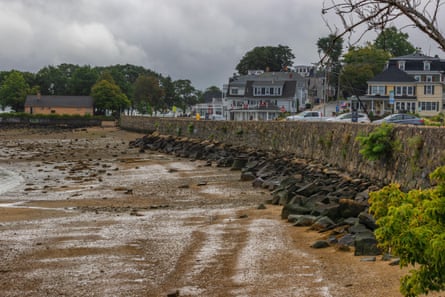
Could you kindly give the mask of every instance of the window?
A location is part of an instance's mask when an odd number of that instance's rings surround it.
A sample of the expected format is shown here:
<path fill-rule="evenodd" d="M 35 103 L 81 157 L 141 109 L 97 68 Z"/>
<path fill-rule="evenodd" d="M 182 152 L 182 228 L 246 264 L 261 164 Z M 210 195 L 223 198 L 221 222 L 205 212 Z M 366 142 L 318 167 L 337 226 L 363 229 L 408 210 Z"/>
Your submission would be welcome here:
<path fill-rule="evenodd" d="M 424 95 L 434 95 L 434 85 L 425 85 L 424 88 Z"/>
<path fill-rule="evenodd" d="M 433 80 L 432 76 L 431 75 L 427 75 L 429 76 L 426 76 L 426 82 L 432 82 Z"/>
<path fill-rule="evenodd" d="M 421 80 L 421 76 L 419 75 L 415 75 L 414 78 L 416 81 L 420 82 Z"/>
<path fill-rule="evenodd" d="M 385 90 L 385 86 L 371 86 L 370 89 L 370 95 L 384 95 L 386 94 Z"/>
<path fill-rule="evenodd" d="M 424 61 L 424 71 L 430 71 L 431 69 L 431 62 L 429 61 Z"/>
<path fill-rule="evenodd" d="M 439 111 L 439 103 L 437 102 L 419 102 L 418 105 L 420 111 Z"/>
<path fill-rule="evenodd" d="M 254 86 L 253 91 L 254 96 L 280 96 L 282 91 L 281 87 L 255 87 Z"/>
<path fill-rule="evenodd" d="M 232 87 L 230 90 L 230 94 L 233 95 L 238 95 L 238 88 L 236 88 Z"/>
<path fill-rule="evenodd" d="M 395 89 L 395 95 L 398 96 L 413 96 L 414 94 L 414 86 L 396 86 Z"/>
<path fill-rule="evenodd" d="M 405 61 L 399 61 L 398 63 L 398 67 L 399 69 L 404 71 L 405 69 Z"/>

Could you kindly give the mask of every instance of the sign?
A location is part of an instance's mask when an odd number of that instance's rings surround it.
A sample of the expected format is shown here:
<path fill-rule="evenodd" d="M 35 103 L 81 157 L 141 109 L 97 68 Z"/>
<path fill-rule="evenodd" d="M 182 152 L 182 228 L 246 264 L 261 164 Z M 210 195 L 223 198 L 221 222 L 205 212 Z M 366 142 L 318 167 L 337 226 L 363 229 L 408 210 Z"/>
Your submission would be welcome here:
<path fill-rule="evenodd" d="M 394 98 L 394 92 L 392 89 L 389 93 L 389 104 L 394 104 L 395 99 Z"/>

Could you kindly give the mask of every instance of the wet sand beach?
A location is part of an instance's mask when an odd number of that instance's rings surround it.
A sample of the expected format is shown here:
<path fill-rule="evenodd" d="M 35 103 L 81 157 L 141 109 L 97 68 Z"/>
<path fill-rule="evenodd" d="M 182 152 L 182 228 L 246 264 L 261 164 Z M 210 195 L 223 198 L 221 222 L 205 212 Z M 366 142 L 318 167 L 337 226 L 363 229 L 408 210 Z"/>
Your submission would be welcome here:
<path fill-rule="evenodd" d="M 333 247 L 322 249 L 311 249 L 310 244 L 327 235 L 292 226 L 280 218 L 281 206 L 266 205 L 264 210 L 257 207 L 271 197 L 266 189 L 253 188 L 250 182 L 240 182 L 240 172 L 214 166 L 206 166 L 206 161 L 193 161 L 148 151 L 142 153 L 128 146 L 128 142 L 144 135 L 112 128 L 90 128 L 75 130 L 48 130 L 0 129 L 0 167 L 12 173 L 21 182 L 0 190 L 0 296 L 99 296 L 164 296 L 177 290 L 181 296 L 278 296 L 343 297 L 400 296 L 398 281 L 405 271 L 384 261 L 366 262 L 360 257 L 353 257 L 353 251 L 338 251 Z"/>

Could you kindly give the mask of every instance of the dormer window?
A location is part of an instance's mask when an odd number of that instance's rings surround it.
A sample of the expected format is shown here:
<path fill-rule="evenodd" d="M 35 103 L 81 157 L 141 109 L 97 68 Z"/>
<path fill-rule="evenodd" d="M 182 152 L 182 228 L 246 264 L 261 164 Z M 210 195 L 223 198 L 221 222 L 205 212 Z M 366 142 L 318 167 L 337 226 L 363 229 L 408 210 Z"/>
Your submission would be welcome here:
<path fill-rule="evenodd" d="M 405 71 L 405 61 L 398 61 L 398 68 L 403 71 Z"/>
<path fill-rule="evenodd" d="M 426 82 L 432 82 L 433 80 L 432 76 L 431 75 L 427 75 L 429 76 L 426 76 Z"/>
<path fill-rule="evenodd" d="M 431 69 L 431 62 L 429 61 L 424 61 L 424 71 L 430 71 Z"/>

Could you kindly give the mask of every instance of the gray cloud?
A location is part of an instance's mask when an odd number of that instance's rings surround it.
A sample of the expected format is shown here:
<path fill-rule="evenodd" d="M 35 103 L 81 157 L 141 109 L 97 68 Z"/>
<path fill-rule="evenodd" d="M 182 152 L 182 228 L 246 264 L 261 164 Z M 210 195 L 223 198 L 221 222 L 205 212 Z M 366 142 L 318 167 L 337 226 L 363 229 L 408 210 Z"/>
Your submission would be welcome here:
<path fill-rule="evenodd" d="M 290 47 L 296 56 L 295 64 L 310 64 L 318 60 L 316 44 L 318 38 L 327 36 L 329 32 L 320 15 L 323 0 L 186 0 L 43 0 L 0 0 L 0 38 L 2 42 L 0 53 L 0 70 L 17 69 L 27 71 L 36 71 L 45 66 L 63 63 L 98 66 L 129 63 L 143 66 L 176 79 L 190 79 L 195 87 L 204 89 L 212 85 L 221 86 L 235 70 L 235 66 L 246 52 L 257 46 L 282 44 Z"/>

